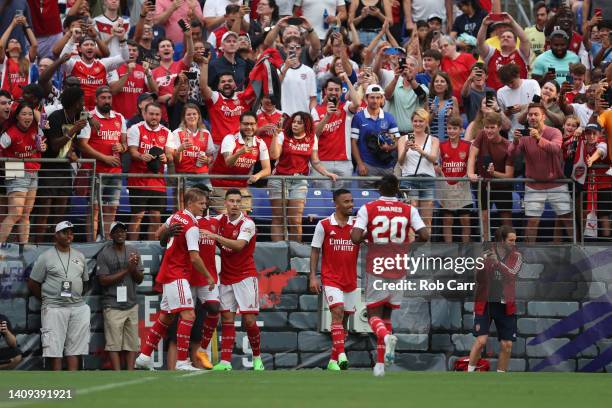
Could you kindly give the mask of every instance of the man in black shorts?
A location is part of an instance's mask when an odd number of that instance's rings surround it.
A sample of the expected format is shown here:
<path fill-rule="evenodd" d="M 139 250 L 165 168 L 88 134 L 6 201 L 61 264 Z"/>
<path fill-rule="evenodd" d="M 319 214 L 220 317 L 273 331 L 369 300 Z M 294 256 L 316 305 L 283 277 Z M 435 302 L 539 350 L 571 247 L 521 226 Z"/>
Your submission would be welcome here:
<path fill-rule="evenodd" d="M 8 318 L 4 315 L 0 314 L 0 370 L 6 370 L 15 368 L 22 359 L 22 352 L 17 345 L 16 337 L 13 333 L 13 329 Z"/>
<path fill-rule="evenodd" d="M 484 127 L 472 143 L 468 160 L 467 175 L 471 181 L 476 182 L 482 177 L 479 206 L 482 210 L 482 218 L 484 237 L 485 241 L 489 240 L 489 209 L 495 204 L 501 224 L 512 226 L 512 207 L 513 203 L 512 192 L 513 188 L 512 184 L 496 181 L 501 179 L 514 177 L 514 162 L 508 153 L 509 141 L 500 135 L 502 121 L 501 114 L 494 112 L 489 112 L 484 115 L 483 121 Z"/>
<path fill-rule="evenodd" d="M 495 236 L 495 242 L 483 252 L 484 267 L 476 272 L 476 286 L 474 304 L 474 323 L 473 330 L 476 340 L 471 348 L 468 368 L 468 372 L 475 371 L 482 349 L 486 346 L 491 322 L 494 321 L 500 343 L 500 351 L 498 359 L 497 372 L 503 372 L 507 370 L 512 348 L 512 344 L 516 339 L 517 326 L 516 319 L 515 286 L 515 279 L 522 266 L 522 257 L 516 248 L 516 234 L 512 227 L 504 225 L 497 229 Z"/>

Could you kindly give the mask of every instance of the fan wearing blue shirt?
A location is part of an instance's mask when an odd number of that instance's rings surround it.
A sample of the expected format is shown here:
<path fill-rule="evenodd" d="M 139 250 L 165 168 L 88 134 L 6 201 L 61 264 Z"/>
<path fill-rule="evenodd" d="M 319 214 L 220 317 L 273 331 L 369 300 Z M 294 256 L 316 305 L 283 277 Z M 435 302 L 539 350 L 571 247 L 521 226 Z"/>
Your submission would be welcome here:
<path fill-rule="evenodd" d="M 397 161 L 397 140 L 400 136 L 398 126 L 394 117 L 389 113 L 382 110 L 384 102 L 384 89 L 379 85 L 373 84 L 368 86 L 365 95 L 367 108 L 354 115 L 351 125 L 351 142 L 352 154 L 357 163 L 357 168 L 359 176 L 381 176 L 393 174 L 394 167 Z"/>
<path fill-rule="evenodd" d="M 532 78 L 538 81 L 541 86 L 547 81 L 554 80 L 560 85 L 567 81 L 567 78 L 570 74 L 570 64 L 581 63 L 580 58 L 573 51 L 568 51 L 570 39 L 565 31 L 558 29 L 551 33 L 549 37 L 550 45 L 551 49 L 543 53 L 536 58 L 533 65 Z"/>

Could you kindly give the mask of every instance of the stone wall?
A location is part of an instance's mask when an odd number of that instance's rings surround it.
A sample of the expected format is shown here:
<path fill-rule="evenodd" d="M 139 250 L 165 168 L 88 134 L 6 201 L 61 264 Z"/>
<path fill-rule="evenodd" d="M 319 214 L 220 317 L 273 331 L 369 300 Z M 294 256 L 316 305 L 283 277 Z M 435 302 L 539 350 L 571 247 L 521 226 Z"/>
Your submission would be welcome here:
<path fill-rule="evenodd" d="M 509 369 L 513 371 L 577 371 L 585 367 L 591 371 L 599 355 L 612 345 L 612 305 L 610 301 L 612 290 L 612 247 L 567 247 L 525 248 L 525 263 L 517 283 L 518 337 L 513 349 Z M 308 292 L 307 281 L 309 246 L 280 243 L 262 243 L 257 246 L 256 261 L 260 273 L 265 274 L 263 309 L 258 318 L 262 325 L 262 354 L 267 368 L 281 369 L 323 367 L 327 364 L 331 342 L 329 334 L 318 332 L 320 299 Z M 398 338 L 396 369 L 421 370 L 449 370 L 457 358 L 467 355 L 474 339 L 471 333 L 473 318 L 473 301 L 461 298 L 437 298 L 405 297 L 400 310 L 394 312 L 393 322 Z M 27 248 L 20 253 L 18 247 L 10 246 L 4 250 L 6 258 L 0 262 L 0 311 L 9 317 L 18 335 L 18 341 L 28 356 L 20 368 L 33 369 L 42 367 L 39 333 L 40 323 L 40 302 L 29 295 L 25 283 L 30 267 L 43 248 Z M 152 292 L 152 281 L 158 267 L 162 252 L 157 244 L 139 243 L 147 275 L 138 289 L 142 332 L 150 325 L 151 316 L 158 311 L 159 296 Z M 92 311 L 91 353 L 84 361 L 85 368 L 99 368 L 105 365 L 103 325 L 99 289 L 96 284 L 87 299 Z M 368 333 L 350 333 L 347 344 L 347 353 L 352 368 L 370 368 L 375 358 L 375 339 Z M 246 359 L 243 348 L 245 333 L 238 328 L 234 364 L 238 369 Z M 494 331 L 487 344 L 486 355 L 495 370 L 499 346 Z M 75 246 L 85 253 L 92 268 L 95 264 L 93 258 L 102 244 L 88 244 Z M 612 372 L 612 363 L 608 361 L 595 371 Z M 455 253 L 459 250 L 455 244 L 444 247 L 443 252 Z M 580 350 L 575 353 L 566 351 L 574 345 Z M 550 365 L 542 362 L 553 355 Z"/>

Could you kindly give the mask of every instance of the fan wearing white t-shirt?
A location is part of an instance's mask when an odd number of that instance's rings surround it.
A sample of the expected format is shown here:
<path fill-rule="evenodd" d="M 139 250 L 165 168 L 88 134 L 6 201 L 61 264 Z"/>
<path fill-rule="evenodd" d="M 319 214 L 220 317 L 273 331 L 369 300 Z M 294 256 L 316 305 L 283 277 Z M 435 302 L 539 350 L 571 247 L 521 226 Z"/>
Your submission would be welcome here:
<path fill-rule="evenodd" d="M 500 107 L 511 121 L 512 125 L 509 134 L 509 140 L 513 141 L 513 135 L 515 130 L 523 129 L 525 127 L 520 124 L 518 120 L 522 113 L 526 111 L 528 106 L 533 100 L 534 95 L 541 96 L 541 89 L 539 83 L 532 79 L 520 79 L 519 67 L 515 64 L 509 64 L 500 68 L 498 72 L 498 77 L 504 86 L 497 91 L 497 100 Z"/>
<path fill-rule="evenodd" d="M 302 42 L 299 37 L 289 37 L 286 41 L 284 47 L 287 57 L 284 64 L 281 69 L 281 104 L 283 111 L 289 115 L 299 111 L 310 112 L 316 105 L 316 77 L 312 68 L 302 64 L 298 58 L 301 54 Z"/>

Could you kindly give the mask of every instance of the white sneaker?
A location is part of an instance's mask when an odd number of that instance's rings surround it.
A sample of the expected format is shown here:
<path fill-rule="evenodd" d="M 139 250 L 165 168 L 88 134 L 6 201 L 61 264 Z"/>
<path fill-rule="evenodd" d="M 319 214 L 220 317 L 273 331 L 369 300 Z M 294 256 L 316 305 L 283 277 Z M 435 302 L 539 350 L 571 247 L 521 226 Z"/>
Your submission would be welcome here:
<path fill-rule="evenodd" d="M 135 361 L 135 366 L 134 364 L 135 369 L 142 369 L 154 371 L 153 363 L 153 359 L 151 356 L 147 356 L 141 353 L 140 353 L 136 360 Z"/>
<path fill-rule="evenodd" d="M 385 364 L 383 363 L 376 363 L 373 370 L 373 375 L 376 377 L 381 377 L 385 375 Z"/>
<path fill-rule="evenodd" d="M 389 366 L 389 365 L 393 364 L 395 356 L 395 351 L 396 345 L 398 340 L 396 336 L 391 334 L 389 334 L 385 337 L 384 341 L 385 343 L 385 365 Z"/>
<path fill-rule="evenodd" d="M 612 165 L 606 172 L 605 174 L 611 176 L 612 176 Z"/>
<path fill-rule="evenodd" d="M 193 366 L 190 360 L 182 360 L 176 362 L 176 370 L 179 371 L 202 371 L 202 369 Z"/>

